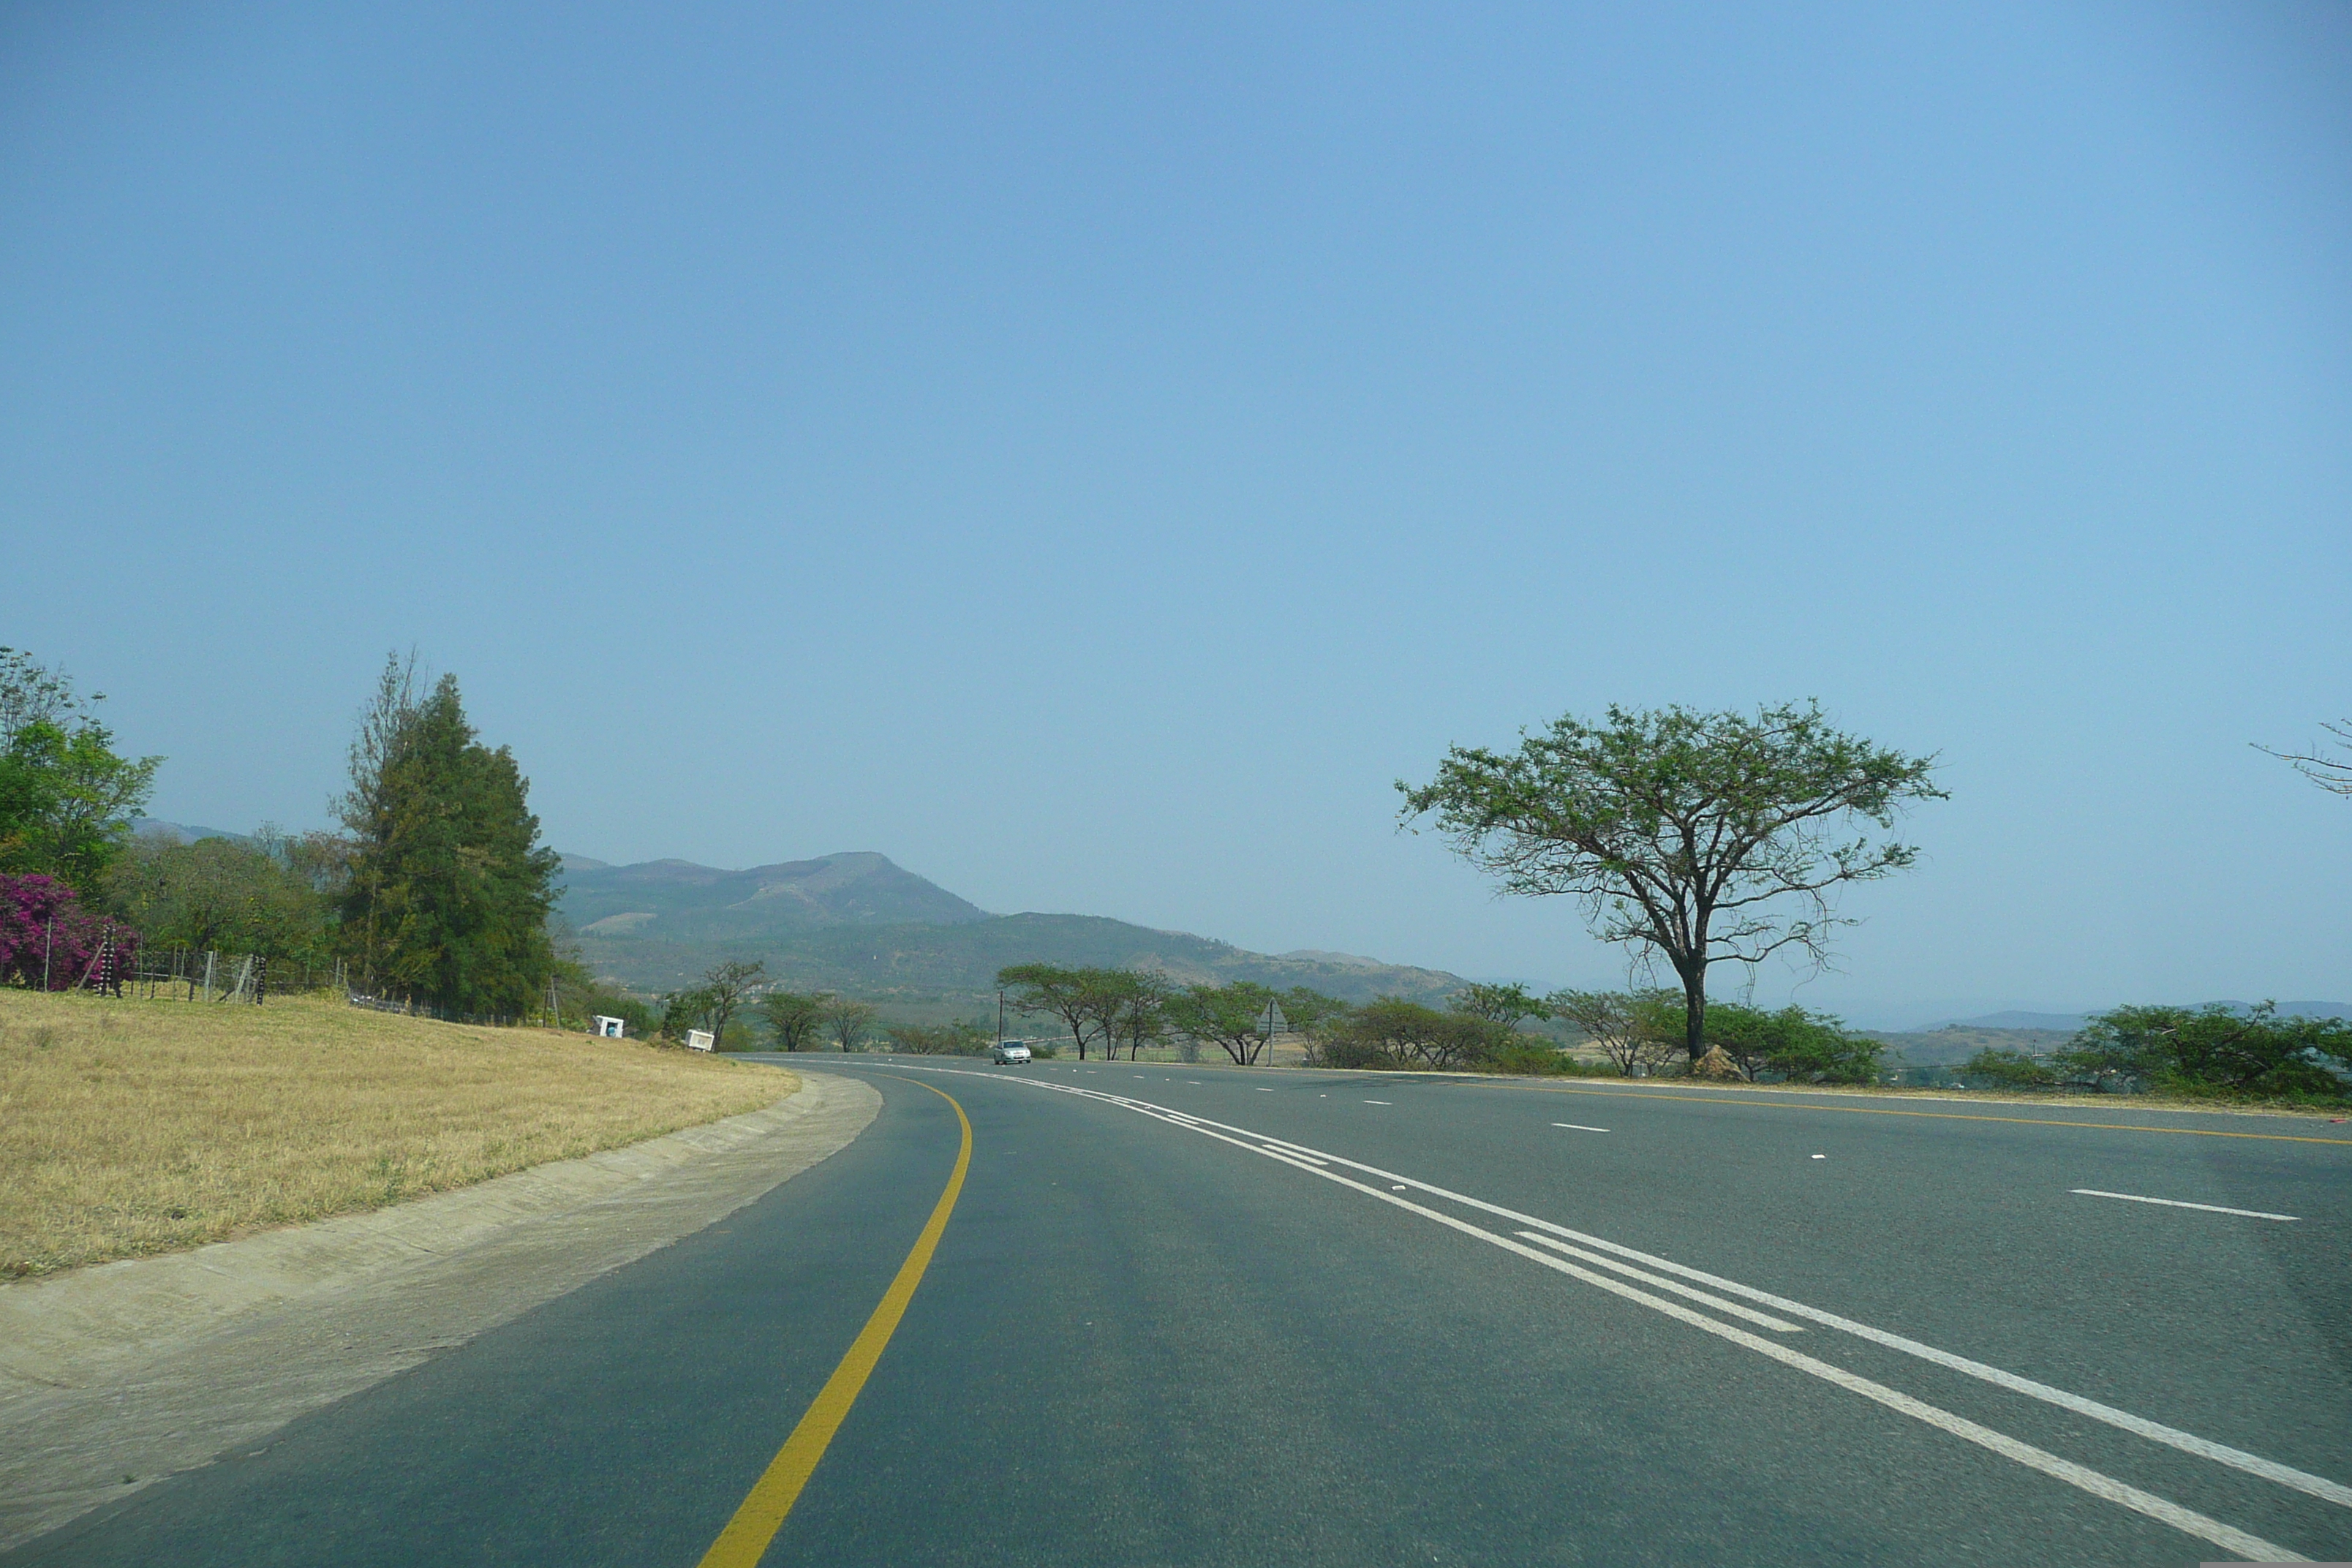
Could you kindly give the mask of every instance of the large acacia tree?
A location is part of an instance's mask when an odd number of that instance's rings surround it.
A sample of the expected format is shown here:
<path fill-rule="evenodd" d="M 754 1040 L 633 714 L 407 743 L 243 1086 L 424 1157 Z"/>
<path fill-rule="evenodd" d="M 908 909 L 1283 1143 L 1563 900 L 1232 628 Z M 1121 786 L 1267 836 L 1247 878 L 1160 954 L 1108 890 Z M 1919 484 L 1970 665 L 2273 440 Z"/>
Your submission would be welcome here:
<path fill-rule="evenodd" d="M 1427 785 L 1399 783 L 1405 823 L 1428 816 L 1455 851 L 1518 895 L 1571 894 L 1582 902 L 1596 935 L 1662 959 L 1683 984 L 1685 1051 L 1695 1064 L 1704 1053 L 1707 971 L 1717 963 L 1752 963 L 1791 949 L 1822 964 L 1840 920 L 1832 898 L 1844 884 L 1880 878 L 1914 864 L 1916 848 L 1870 830 L 1891 830 L 1898 812 L 1914 801 L 1945 798 L 1933 783 L 1933 757 L 1911 757 L 1835 730 L 1813 702 L 1743 713 L 1612 708 L 1599 725 L 1564 716 L 1510 752 L 1453 747 Z"/>

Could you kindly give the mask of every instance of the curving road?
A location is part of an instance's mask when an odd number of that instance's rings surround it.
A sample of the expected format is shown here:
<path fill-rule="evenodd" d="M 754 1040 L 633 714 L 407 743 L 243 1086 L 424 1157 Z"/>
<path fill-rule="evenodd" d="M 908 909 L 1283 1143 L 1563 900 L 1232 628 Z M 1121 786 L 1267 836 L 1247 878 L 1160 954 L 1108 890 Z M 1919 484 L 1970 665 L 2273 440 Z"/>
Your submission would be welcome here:
<path fill-rule="evenodd" d="M 777 1564 L 2158 1563 L 2352 1556 L 2352 1131 L 2323 1121 L 1496 1080 L 1061 1062 L 1003 1069 L 961 1061 L 798 1058 L 795 1068 L 856 1073 L 883 1091 L 884 1112 L 852 1146 L 725 1221 L 209 1468 L 160 1484 L 1 1558 L 3 1564 L 700 1563 L 832 1379 L 838 1421 L 769 1543 L 736 1559 Z M 941 1203 L 963 1142 L 958 1104 L 971 1124 L 969 1173 L 903 1313 L 849 1404 L 839 1372 Z"/>

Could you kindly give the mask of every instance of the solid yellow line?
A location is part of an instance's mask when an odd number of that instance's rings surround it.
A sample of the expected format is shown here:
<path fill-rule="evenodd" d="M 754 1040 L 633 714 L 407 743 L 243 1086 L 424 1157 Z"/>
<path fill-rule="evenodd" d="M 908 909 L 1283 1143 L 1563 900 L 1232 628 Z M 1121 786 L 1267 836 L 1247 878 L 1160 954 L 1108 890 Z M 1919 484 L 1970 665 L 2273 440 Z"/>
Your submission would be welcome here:
<path fill-rule="evenodd" d="M 2021 1118 L 1972 1113 L 1933 1112 L 1882 1107 L 1828 1105 L 1808 1102 L 1736 1099 L 1701 1094 L 1681 1094 L 1596 1089 L 1555 1085 L 1527 1085 L 1523 1088 L 1540 1092 L 1570 1092 L 1618 1098 L 1653 1098 L 1747 1108 L 1801 1110 L 2109 1130 L 2155 1133 L 2352 1145 L 2352 1139 L 2296 1135 L 2242 1132 L 2209 1129 L 2084 1122 L 2047 1118 Z"/>
<path fill-rule="evenodd" d="M 962 1107 L 954 1098 L 929 1084 L 918 1084 L 947 1100 L 957 1114 L 961 1131 L 961 1147 L 951 1174 L 929 1219 L 897 1275 L 847 1352 L 699 1563 L 699 1568 L 754 1568 L 788 1515 L 889 1342 L 927 1268 L 965 1181 L 972 1148 L 972 1129 Z"/>

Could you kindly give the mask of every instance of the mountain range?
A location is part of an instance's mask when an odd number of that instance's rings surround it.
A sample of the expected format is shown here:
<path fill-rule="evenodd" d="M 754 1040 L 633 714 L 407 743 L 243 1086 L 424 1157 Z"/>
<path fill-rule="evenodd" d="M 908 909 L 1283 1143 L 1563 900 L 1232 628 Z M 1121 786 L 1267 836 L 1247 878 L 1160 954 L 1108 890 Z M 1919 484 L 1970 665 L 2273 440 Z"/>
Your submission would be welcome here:
<path fill-rule="evenodd" d="M 1453 973 L 1318 950 L 1265 955 L 1194 934 L 1156 930 L 1103 917 L 1043 913 L 992 914 L 870 850 L 728 871 L 674 858 L 619 866 L 581 856 L 564 856 L 562 913 L 584 960 L 595 972 L 643 991 L 674 990 L 724 959 L 756 960 L 788 987 L 842 991 L 912 1008 L 965 1015 L 993 999 L 995 972 L 1007 965 L 1035 962 L 1151 970 L 1179 983 L 1254 981 L 1281 988 L 1304 984 L 1354 1001 L 1385 994 L 1435 1000 L 1464 984 Z"/>

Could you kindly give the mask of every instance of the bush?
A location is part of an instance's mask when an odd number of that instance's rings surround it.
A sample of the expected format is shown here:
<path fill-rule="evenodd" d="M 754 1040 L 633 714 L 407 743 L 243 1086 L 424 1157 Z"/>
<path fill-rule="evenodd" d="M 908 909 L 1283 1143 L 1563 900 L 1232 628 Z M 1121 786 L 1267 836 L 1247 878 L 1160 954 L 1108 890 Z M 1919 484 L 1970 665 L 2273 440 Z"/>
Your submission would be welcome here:
<path fill-rule="evenodd" d="M 1706 1016 L 1705 1037 L 1711 1050 L 1719 1049 L 1748 1081 L 1778 1080 L 1818 1084 L 1853 1084 L 1874 1082 L 1879 1074 L 1880 1042 L 1847 1034 L 1837 1018 L 1793 1005 L 1773 1012 L 1728 1003 L 1710 1005 Z"/>
<path fill-rule="evenodd" d="M 1397 1068 L 1407 1065 L 1380 1041 L 1356 1034 L 1335 1032 L 1313 1043 L 1309 1050 L 1309 1065 L 1342 1069 L 1372 1070 Z"/>
<path fill-rule="evenodd" d="M 960 1021 L 939 1026 L 897 1024 L 888 1026 L 887 1031 L 893 1048 L 909 1054 L 949 1056 L 977 1056 L 986 1054 L 992 1046 L 993 1037 L 971 1023 Z"/>
<path fill-rule="evenodd" d="M 2050 1062 L 2061 1082 L 2095 1091 L 2146 1089 L 2197 1096 L 2278 1099 L 2337 1103 L 2352 1098 L 2352 1088 L 2339 1069 L 2352 1068 L 2352 1021 L 2277 1016 L 2274 1004 L 2267 1001 L 2242 1013 L 2216 1004 L 2194 1010 L 2174 1006 L 2126 1006 L 2094 1016 L 2065 1049 L 2054 1054 Z"/>
<path fill-rule="evenodd" d="M 2048 1066 L 2023 1052 L 2003 1048 L 1990 1047 L 1979 1050 L 1964 1063 L 1959 1072 L 1966 1079 L 1989 1082 L 1998 1087 L 2014 1089 L 2053 1088 L 2059 1083 L 2058 1075 Z"/>
<path fill-rule="evenodd" d="M 218 837 L 185 843 L 147 837 L 135 840 L 102 879 L 107 901 L 154 946 L 253 953 L 270 959 L 328 965 L 328 902 L 287 857 L 266 847 Z"/>
<path fill-rule="evenodd" d="M 103 943 L 110 937 L 126 955 L 137 948 L 136 933 L 89 910 L 66 882 L 44 874 L 0 877 L 0 979 L 39 989 L 46 976 L 48 990 L 71 990 L 91 971 Z"/>

